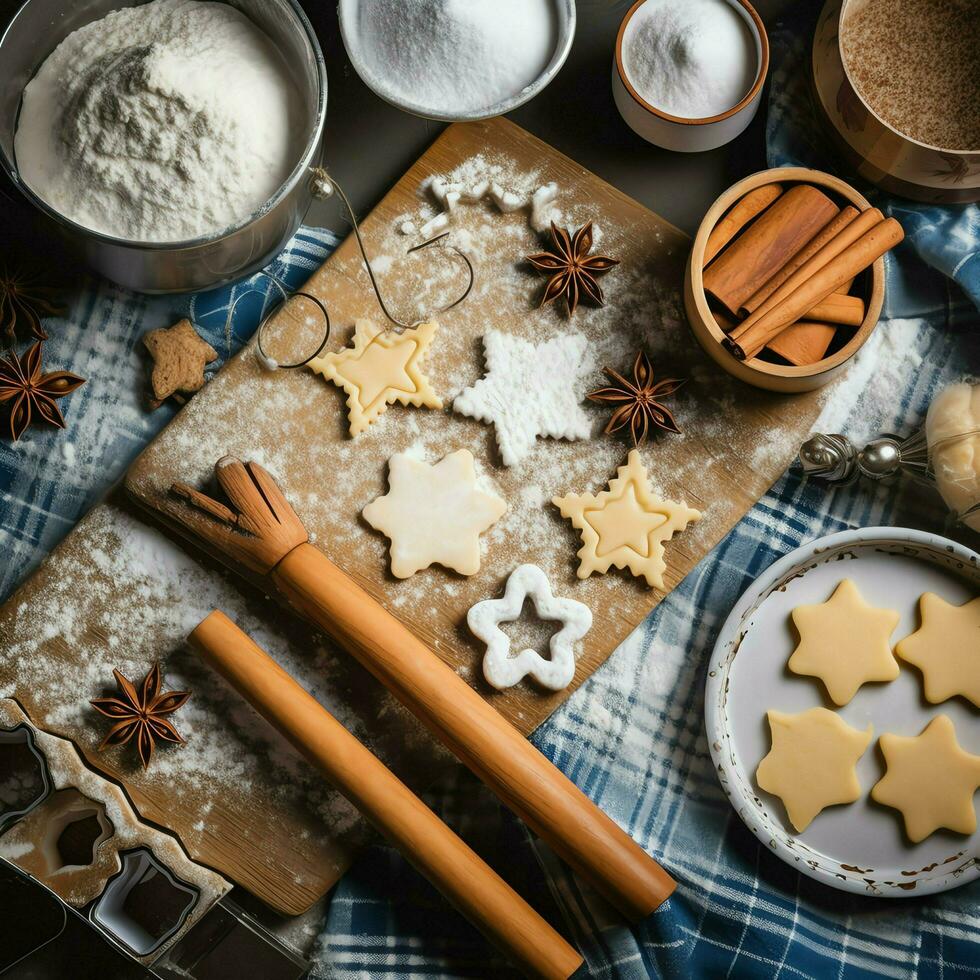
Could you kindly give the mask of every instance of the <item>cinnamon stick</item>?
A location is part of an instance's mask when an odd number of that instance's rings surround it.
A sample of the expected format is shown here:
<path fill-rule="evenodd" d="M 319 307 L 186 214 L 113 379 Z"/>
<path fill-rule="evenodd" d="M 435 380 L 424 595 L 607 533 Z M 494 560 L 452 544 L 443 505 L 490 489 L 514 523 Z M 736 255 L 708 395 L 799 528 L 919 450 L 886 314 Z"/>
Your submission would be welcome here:
<path fill-rule="evenodd" d="M 854 244 L 869 230 L 882 221 L 882 213 L 876 208 L 872 208 L 860 214 L 845 225 L 841 231 L 805 262 L 774 291 L 753 313 L 739 324 L 730 336 L 737 341 L 764 316 L 814 276 L 832 260 Z"/>
<path fill-rule="evenodd" d="M 780 269 L 759 289 L 742 304 L 740 311 L 744 316 L 753 312 L 781 285 L 806 262 L 838 234 L 841 230 L 858 216 L 858 208 L 848 205 L 829 221 L 819 233 Z"/>
<path fill-rule="evenodd" d="M 776 183 L 772 183 L 754 189 L 743 196 L 723 217 L 712 230 L 706 243 L 703 262 L 705 266 L 754 218 L 772 204 L 783 193 L 783 185 Z"/>
<path fill-rule="evenodd" d="M 795 366 L 812 365 L 823 359 L 835 335 L 837 327 L 832 324 L 800 320 L 786 328 L 769 342 L 767 349 L 777 354 Z"/>
<path fill-rule="evenodd" d="M 858 326 L 863 322 L 865 314 L 865 304 L 860 297 L 846 295 L 841 293 L 835 292 L 807 311 L 805 315 L 807 320 L 850 326 Z"/>
<path fill-rule="evenodd" d="M 798 320 L 818 303 L 832 293 L 851 277 L 864 270 L 903 239 L 904 233 L 900 224 L 894 218 L 888 218 L 873 227 L 829 262 L 788 296 L 768 311 L 736 339 L 735 332 L 725 340 L 725 346 L 736 357 L 743 360 L 754 356 L 786 327 Z M 856 223 L 852 222 L 842 234 Z"/>
<path fill-rule="evenodd" d="M 840 210 L 828 196 L 812 185 L 798 184 L 783 193 L 733 242 L 704 269 L 703 289 L 735 315 L 742 304 L 815 237 Z"/>

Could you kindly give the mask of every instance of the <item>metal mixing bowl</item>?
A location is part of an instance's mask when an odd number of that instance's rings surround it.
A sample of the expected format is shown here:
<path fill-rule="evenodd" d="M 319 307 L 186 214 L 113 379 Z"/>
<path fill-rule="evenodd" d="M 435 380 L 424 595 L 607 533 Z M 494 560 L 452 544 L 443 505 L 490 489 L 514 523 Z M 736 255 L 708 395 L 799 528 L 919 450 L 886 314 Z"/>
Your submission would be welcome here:
<path fill-rule="evenodd" d="M 266 33 L 293 71 L 309 122 L 300 157 L 290 175 L 270 201 L 239 224 L 213 236 L 178 242 L 157 243 L 135 242 L 91 231 L 58 213 L 37 196 L 20 177 L 14 155 L 14 138 L 23 89 L 45 59 L 69 33 L 119 8 L 136 5 L 115 0 L 26 0 L 0 39 L 0 160 L 20 192 L 64 234 L 92 269 L 129 289 L 151 293 L 181 292 L 201 289 L 241 277 L 262 267 L 279 252 L 300 225 L 311 202 L 309 167 L 319 165 L 327 99 L 327 81 L 323 57 L 317 38 L 297 0 L 228 0 Z"/>

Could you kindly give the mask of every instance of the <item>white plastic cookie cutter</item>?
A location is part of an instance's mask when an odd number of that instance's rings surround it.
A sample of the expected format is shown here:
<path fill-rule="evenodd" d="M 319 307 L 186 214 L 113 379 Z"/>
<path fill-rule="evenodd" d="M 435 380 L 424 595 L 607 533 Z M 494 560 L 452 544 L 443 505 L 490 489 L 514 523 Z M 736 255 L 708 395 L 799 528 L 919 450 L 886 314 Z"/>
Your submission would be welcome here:
<path fill-rule="evenodd" d="M 565 688 L 573 679 L 576 665 L 573 646 L 591 629 L 592 617 L 590 609 L 579 601 L 554 596 L 546 574 L 536 565 L 525 564 L 516 568 L 509 576 L 503 598 L 481 601 L 470 608 L 467 617 L 468 626 L 474 635 L 488 645 L 483 662 L 484 675 L 488 683 L 498 689 L 509 688 L 529 674 L 542 686 L 555 691 Z M 550 659 L 546 660 L 535 650 L 525 649 L 516 656 L 510 656 L 511 639 L 499 628 L 499 623 L 515 621 L 520 618 L 525 600 L 530 595 L 536 612 L 541 619 L 560 621 L 564 625 L 550 640 Z"/>

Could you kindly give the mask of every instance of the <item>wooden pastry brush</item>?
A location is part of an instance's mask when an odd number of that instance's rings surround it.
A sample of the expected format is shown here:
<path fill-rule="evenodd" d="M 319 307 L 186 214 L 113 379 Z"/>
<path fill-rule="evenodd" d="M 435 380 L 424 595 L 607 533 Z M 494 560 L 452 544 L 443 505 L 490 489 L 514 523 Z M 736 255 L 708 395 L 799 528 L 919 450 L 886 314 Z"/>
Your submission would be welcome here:
<path fill-rule="evenodd" d="M 261 466 L 224 456 L 215 466 L 215 476 L 232 507 L 219 503 L 187 484 L 175 483 L 171 489 L 178 499 L 164 506 L 168 516 L 236 570 L 246 569 L 267 578 L 286 601 L 345 648 L 407 707 L 507 805 L 527 823 L 561 857 L 632 920 L 640 920 L 665 902 L 676 885 L 670 876 L 507 721 L 409 629 L 308 542 L 308 533 L 273 479 Z"/>
<path fill-rule="evenodd" d="M 190 633 L 189 644 L 214 668 L 268 721 L 319 769 L 335 787 L 349 799 L 493 944 L 502 950 L 526 975 L 544 980 L 567 980 L 582 968 L 583 958 L 410 790 L 388 768 L 223 613 L 215 610 Z"/>

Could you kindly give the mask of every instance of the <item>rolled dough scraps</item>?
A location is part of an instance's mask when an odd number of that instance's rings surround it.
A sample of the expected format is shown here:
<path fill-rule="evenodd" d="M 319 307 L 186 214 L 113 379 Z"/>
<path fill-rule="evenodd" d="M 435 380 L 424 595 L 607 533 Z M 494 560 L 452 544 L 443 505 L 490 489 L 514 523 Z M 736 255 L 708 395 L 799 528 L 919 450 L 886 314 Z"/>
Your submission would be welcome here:
<path fill-rule="evenodd" d="M 436 562 L 463 575 L 475 574 L 480 568 L 480 535 L 498 520 L 506 510 L 506 504 L 501 498 L 477 489 L 473 455 L 467 450 L 458 450 L 432 465 L 404 453 L 394 454 L 389 461 L 389 491 L 366 506 L 361 513 L 371 526 L 385 534 L 390 540 L 391 571 L 396 578 L 406 578 Z"/>
<path fill-rule="evenodd" d="M 437 329 L 437 323 L 430 321 L 399 333 L 388 331 L 366 319 L 356 320 L 352 346 L 314 358 L 306 366 L 346 391 L 351 436 L 355 436 L 369 427 L 392 403 L 439 409 L 444 405 L 421 370 L 421 363 Z"/>
<path fill-rule="evenodd" d="M 582 407 L 585 391 L 585 377 L 592 367 L 585 336 L 575 333 L 557 336 L 538 345 L 491 328 L 483 337 L 487 375 L 455 397 L 452 408 L 456 412 L 493 425 L 504 465 L 510 466 L 525 458 L 532 449 L 538 436 L 572 440 L 589 438 L 592 425 Z"/>
<path fill-rule="evenodd" d="M 508 578 L 503 598 L 481 601 L 470 608 L 467 617 L 468 626 L 475 636 L 487 645 L 483 661 L 484 676 L 489 684 L 498 689 L 509 688 L 528 675 L 550 690 L 562 690 L 572 681 L 575 671 L 574 644 L 586 635 L 592 624 L 592 613 L 586 605 L 578 601 L 554 596 L 546 574 L 534 564 L 524 564 L 515 569 Z M 535 610 L 541 619 L 561 621 L 562 627 L 550 640 L 550 659 L 546 660 L 534 649 L 525 649 L 515 656 L 510 656 L 511 640 L 498 626 L 503 622 L 513 622 L 519 619 L 527 596 L 532 599 Z"/>
<path fill-rule="evenodd" d="M 610 567 L 628 568 L 633 575 L 644 578 L 649 586 L 663 590 L 665 569 L 664 544 L 675 534 L 701 518 L 701 513 L 685 504 L 662 499 L 652 489 L 639 451 L 635 449 L 629 453 L 626 464 L 618 468 L 617 477 L 610 481 L 607 489 L 596 495 L 590 493 L 553 498 L 552 502 L 580 533 L 583 544 L 576 556 L 581 560 L 577 572 L 578 578 L 588 578 L 593 572 L 606 573 Z"/>
<path fill-rule="evenodd" d="M 832 701 L 839 706 L 847 705 L 864 683 L 874 681 L 892 681 L 899 675 L 899 666 L 892 653 L 890 638 L 900 619 L 899 612 L 870 606 L 862 597 L 853 580 L 845 579 L 839 583 L 830 599 L 822 604 L 799 606 L 792 610 L 792 619 L 800 635 L 800 640 L 788 663 L 789 670 L 799 675 L 818 677 L 823 682 Z"/>
<path fill-rule="evenodd" d="M 980 785 L 980 757 L 966 752 L 958 744 L 953 723 L 946 715 L 937 715 L 917 737 L 904 737 L 885 732 L 878 741 L 887 766 L 885 775 L 871 790 L 871 799 L 902 812 L 907 835 L 913 843 L 918 843 L 940 828 L 967 835 L 974 833 L 978 825 L 972 797 Z"/>
<path fill-rule="evenodd" d="M 795 829 L 802 833 L 823 809 L 829 806 L 854 802 L 862 794 L 855 767 L 870 743 L 874 732 L 871 725 L 864 731 L 853 728 L 835 713 L 821 706 L 796 714 L 786 714 L 771 709 L 767 714 L 771 733 L 771 748 L 756 770 L 756 781 L 762 789 L 780 798 Z"/>
<path fill-rule="evenodd" d="M 936 704 L 960 694 L 980 708 L 980 596 L 958 607 L 931 593 L 925 593 L 920 598 L 919 604 L 921 624 L 918 630 L 901 640 L 896 647 L 898 657 L 922 670 L 925 696 L 930 703 Z"/>

